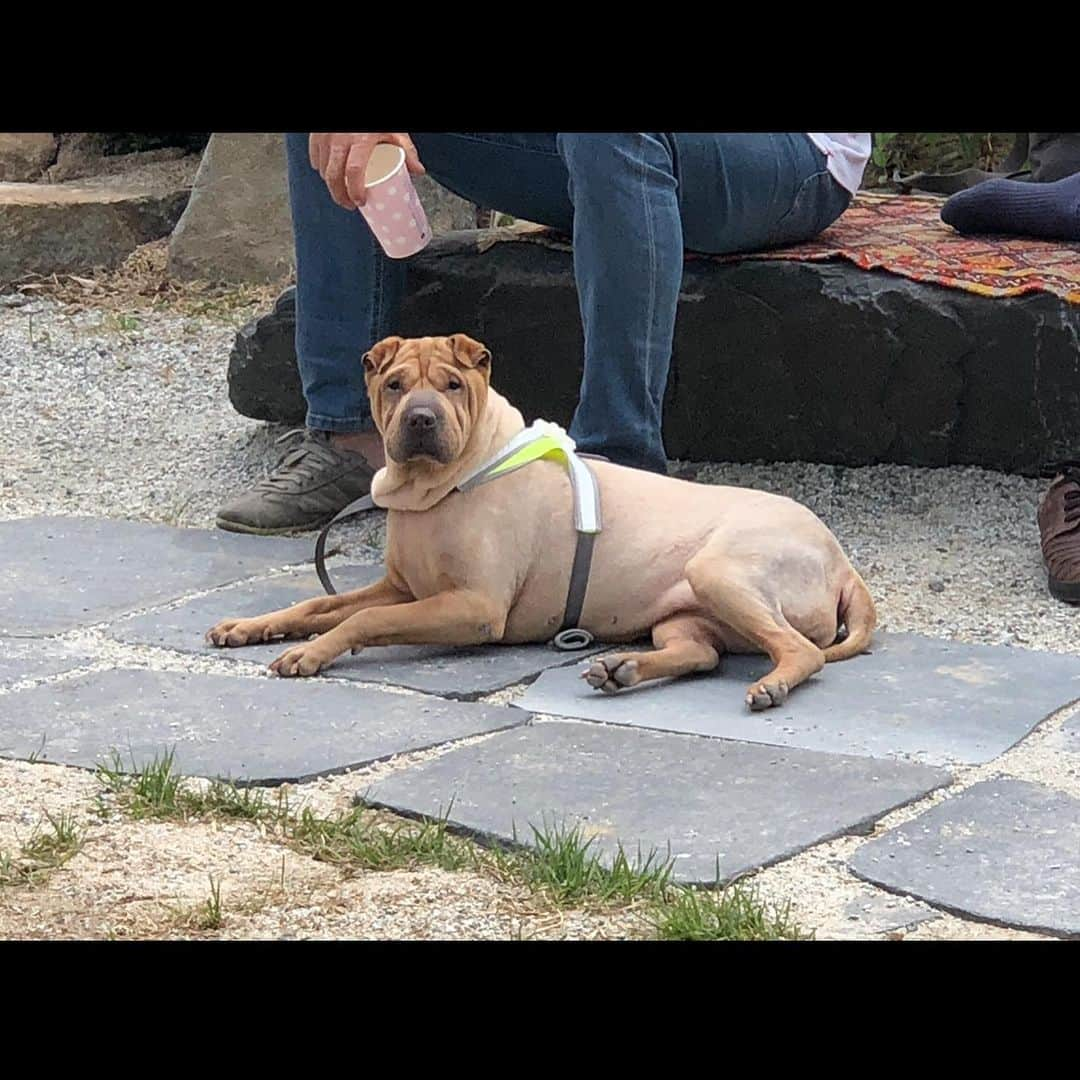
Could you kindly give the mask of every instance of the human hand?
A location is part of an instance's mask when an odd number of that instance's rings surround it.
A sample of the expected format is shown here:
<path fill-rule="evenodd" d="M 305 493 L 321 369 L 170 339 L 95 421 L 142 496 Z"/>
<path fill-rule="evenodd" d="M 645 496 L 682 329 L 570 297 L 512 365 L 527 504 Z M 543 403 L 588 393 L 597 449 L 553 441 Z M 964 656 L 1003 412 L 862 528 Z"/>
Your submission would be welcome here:
<path fill-rule="evenodd" d="M 368 162 L 375 147 L 383 142 L 399 146 L 405 151 L 407 171 L 413 175 L 422 175 L 426 171 L 420 161 L 415 146 L 407 133 L 310 133 L 309 138 L 309 159 L 312 167 L 319 172 L 335 202 L 346 210 L 354 210 L 366 202 L 365 174 Z"/>

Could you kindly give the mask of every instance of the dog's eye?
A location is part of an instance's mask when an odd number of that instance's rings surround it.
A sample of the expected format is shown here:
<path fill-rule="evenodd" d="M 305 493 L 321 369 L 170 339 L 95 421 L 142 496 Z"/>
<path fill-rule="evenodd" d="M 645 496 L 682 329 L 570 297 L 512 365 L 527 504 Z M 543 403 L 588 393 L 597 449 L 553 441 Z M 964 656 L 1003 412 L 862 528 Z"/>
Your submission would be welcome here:
<path fill-rule="evenodd" d="M 400 391 L 402 387 L 399 379 L 394 379 L 387 384 L 387 389 L 395 392 Z"/>
<path fill-rule="evenodd" d="M 448 383 L 448 389 L 453 391 L 461 389 L 462 383 L 455 379 L 451 379 Z"/>

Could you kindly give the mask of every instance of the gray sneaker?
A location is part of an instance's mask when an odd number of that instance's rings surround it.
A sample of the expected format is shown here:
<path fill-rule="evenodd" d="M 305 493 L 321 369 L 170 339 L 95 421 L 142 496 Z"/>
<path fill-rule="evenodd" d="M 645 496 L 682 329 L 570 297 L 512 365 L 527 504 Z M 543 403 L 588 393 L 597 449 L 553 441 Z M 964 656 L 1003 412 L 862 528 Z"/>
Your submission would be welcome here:
<path fill-rule="evenodd" d="M 339 449 L 331 445 L 329 434 L 305 429 L 294 429 L 277 440 L 279 444 L 291 440 L 293 444 L 269 476 L 257 484 L 252 491 L 229 502 L 218 511 L 217 527 L 230 531 L 268 535 L 315 530 L 323 526 L 351 501 L 369 493 L 371 481 L 375 471 L 361 454 Z"/>

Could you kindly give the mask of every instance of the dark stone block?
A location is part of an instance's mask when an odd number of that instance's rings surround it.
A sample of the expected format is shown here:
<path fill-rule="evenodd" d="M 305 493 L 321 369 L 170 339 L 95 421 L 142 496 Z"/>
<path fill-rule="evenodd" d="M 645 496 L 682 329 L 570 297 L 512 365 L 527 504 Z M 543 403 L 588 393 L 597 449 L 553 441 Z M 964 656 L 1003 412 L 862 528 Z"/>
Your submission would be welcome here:
<path fill-rule="evenodd" d="M 360 800 L 415 816 L 442 817 L 464 830 L 504 843 L 532 840 L 531 827 L 580 827 L 583 837 L 594 839 L 596 851 L 609 861 L 621 844 L 631 859 L 654 852 L 673 859 L 673 877 L 682 882 L 708 885 L 781 860 L 832 836 L 861 831 L 890 810 L 920 797 L 949 781 L 948 772 L 919 765 L 590 724 L 545 721 L 449 751 L 433 760 L 403 769 L 373 784 Z"/>
<path fill-rule="evenodd" d="M 1058 731 L 1052 733 L 1048 740 L 1048 745 L 1068 753 L 1080 755 L 1080 713 L 1069 718 Z"/>
<path fill-rule="evenodd" d="M 240 414 L 253 419 L 297 425 L 305 422 L 306 405 L 297 368 L 294 337 L 295 327 L 295 288 L 289 288 L 280 296 L 269 314 L 249 322 L 239 331 L 229 359 L 228 378 L 230 401 Z"/>
<path fill-rule="evenodd" d="M 0 523 L 0 635 L 31 637 L 62 632 L 101 621 L 127 611 L 150 607 L 189 593 L 235 582 L 280 566 L 308 562 L 312 549 L 309 541 L 248 535 L 112 519 L 42 516 Z"/>
<path fill-rule="evenodd" d="M 5 695 L 0 720 L 0 746 L 7 755 L 91 768 L 118 752 L 125 766 L 139 768 L 173 749 L 177 770 L 183 775 L 226 777 L 245 782 L 299 781 L 473 736 L 526 724 L 528 716 L 509 708 L 395 693 L 334 683 L 121 669 L 83 675 Z"/>
<path fill-rule="evenodd" d="M 849 863 L 856 874 L 890 890 L 913 896 L 960 915 L 1022 928 L 1080 937 L 1080 800 L 1027 781 L 1000 778 L 978 784 L 858 848 Z"/>
<path fill-rule="evenodd" d="M 43 638 L 18 638 L 0 637 L 0 688 L 23 680 L 43 678 L 91 664 L 92 660 L 83 650 L 65 643 Z"/>
<path fill-rule="evenodd" d="M 745 686 L 767 674 L 774 664 L 766 655 L 724 655 L 719 670 L 702 676 L 642 684 L 614 695 L 599 694 L 577 676 L 585 664 L 545 672 L 514 705 L 535 713 L 759 743 L 881 758 L 900 757 L 929 764 L 980 763 L 992 760 L 1028 734 L 1039 722 L 1080 696 L 1080 657 L 1011 647 L 975 645 L 914 635 L 877 633 L 867 654 L 828 667 L 794 690 L 785 705 L 755 714 L 744 705 Z"/>
<path fill-rule="evenodd" d="M 848 465 L 888 462 L 927 466 L 965 464 L 1033 474 L 1045 460 L 1076 452 L 1080 444 L 1080 308 L 1047 294 L 991 299 L 837 261 L 809 263 L 751 260 L 723 264 L 697 259 L 686 264 L 665 414 L 665 435 L 670 456 L 693 460 L 807 460 Z M 530 242 L 503 242 L 480 253 L 475 232 L 440 237 L 409 264 L 409 292 L 397 330 L 406 336 L 466 331 L 493 348 L 495 385 L 531 419 L 540 416 L 566 425 L 576 403 L 581 373 L 582 336 L 570 253 Z M 293 311 L 285 297 L 276 312 L 241 331 L 230 369 L 232 403 L 246 416 L 292 422 L 304 414 L 293 354 Z"/>

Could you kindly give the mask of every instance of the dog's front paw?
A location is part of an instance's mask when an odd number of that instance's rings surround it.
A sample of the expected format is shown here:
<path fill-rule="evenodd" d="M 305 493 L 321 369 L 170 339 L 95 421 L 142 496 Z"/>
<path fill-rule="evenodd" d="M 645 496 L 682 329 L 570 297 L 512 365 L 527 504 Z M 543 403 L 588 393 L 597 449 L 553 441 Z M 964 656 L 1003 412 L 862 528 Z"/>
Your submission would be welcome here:
<path fill-rule="evenodd" d="M 313 676 L 331 664 L 337 655 L 329 652 L 324 647 L 320 647 L 317 640 L 289 649 L 268 666 L 271 671 L 282 677 L 300 677 Z"/>
<path fill-rule="evenodd" d="M 606 693 L 614 693 L 621 689 L 635 685 L 641 681 L 638 663 L 632 656 L 616 655 L 595 660 L 581 676 L 594 688 Z"/>
<path fill-rule="evenodd" d="M 262 618 L 224 619 L 207 632 L 205 640 L 218 647 L 236 647 L 269 641 L 274 635 L 271 626 L 267 620 Z"/>
<path fill-rule="evenodd" d="M 789 689 L 787 683 L 781 680 L 753 684 L 749 689 L 746 696 L 746 702 L 752 711 L 762 711 L 771 707 L 782 705 L 787 700 Z"/>

